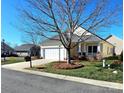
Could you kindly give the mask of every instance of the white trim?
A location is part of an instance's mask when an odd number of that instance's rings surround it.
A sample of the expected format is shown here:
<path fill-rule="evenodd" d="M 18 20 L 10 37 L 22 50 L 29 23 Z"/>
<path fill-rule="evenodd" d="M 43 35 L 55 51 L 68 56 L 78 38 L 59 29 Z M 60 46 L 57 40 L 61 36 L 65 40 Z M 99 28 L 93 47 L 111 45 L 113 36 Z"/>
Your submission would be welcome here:
<path fill-rule="evenodd" d="M 63 46 L 41 46 L 41 48 L 63 48 Z"/>
<path fill-rule="evenodd" d="M 100 43 L 97 47 L 97 52 L 101 52 Z"/>
<path fill-rule="evenodd" d="M 83 52 L 87 53 L 85 52 L 87 52 L 86 45 L 84 42 L 83 47 Z"/>
<path fill-rule="evenodd" d="M 43 49 L 41 47 L 40 52 L 40 57 L 43 57 Z"/>
<path fill-rule="evenodd" d="M 41 48 L 41 57 L 45 58 L 45 51 L 43 50 L 50 49 L 58 49 L 59 53 L 59 60 L 64 60 L 66 57 L 66 50 L 62 45 L 60 46 L 40 46 Z"/>
<path fill-rule="evenodd" d="M 81 43 L 79 43 L 78 48 L 78 52 L 81 52 L 82 48 L 81 50 Z"/>
<path fill-rule="evenodd" d="M 98 51 L 98 45 L 91 45 L 87 45 L 87 54 L 90 55 L 95 55 Z M 93 53 L 93 46 L 97 46 L 97 52 L 95 53 Z M 88 51 L 88 47 L 91 46 L 92 50 L 90 54 Z"/>

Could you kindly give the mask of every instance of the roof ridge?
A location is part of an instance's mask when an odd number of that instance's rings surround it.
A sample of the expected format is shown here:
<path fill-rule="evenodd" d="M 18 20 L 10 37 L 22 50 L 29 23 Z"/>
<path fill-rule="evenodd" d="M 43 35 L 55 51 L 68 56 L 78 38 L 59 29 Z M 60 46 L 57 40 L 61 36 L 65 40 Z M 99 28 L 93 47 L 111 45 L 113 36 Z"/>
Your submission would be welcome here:
<path fill-rule="evenodd" d="M 7 47 L 8 47 L 14 50 L 14 48 L 13 48 L 6 43 L 5 42 L 1 42 L 1 47 L 4 43 L 6 48 Z"/>
<path fill-rule="evenodd" d="M 113 36 L 111 35 L 110 35 L 106 37 L 105 40 L 109 39 L 109 38 Z"/>
<path fill-rule="evenodd" d="M 96 36 L 102 40 L 114 46 L 114 45 L 104 39 L 96 34 L 93 33 L 88 30 L 87 31 L 84 27 L 80 26 L 88 32 Z"/>

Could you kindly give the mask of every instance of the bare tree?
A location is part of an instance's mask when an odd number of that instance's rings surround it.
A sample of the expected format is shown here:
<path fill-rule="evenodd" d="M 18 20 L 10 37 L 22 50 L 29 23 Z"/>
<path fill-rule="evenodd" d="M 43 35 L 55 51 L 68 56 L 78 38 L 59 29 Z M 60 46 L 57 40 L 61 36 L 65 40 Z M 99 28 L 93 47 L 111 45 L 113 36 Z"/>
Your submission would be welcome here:
<path fill-rule="evenodd" d="M 39 44 L 41 39 L 39 35 L 38 37 L 38 35 L 33 33 L 29 31 L 28 32 L 23 30 L 24 32 L 22 37 L 22 41 L 25 43 L 33 44 L 38 45 Z"/>
<path fill-rule="evenodd" d="M 82 40 L 82 37 L 86 37 L 87 32 L 82 33 L 82 34 L 78 39 L 76 43 L 72 43 L 74 33 L 79 27 L 83 27 L 85 30 L 93 33 L 93 31 L 99 31 L 99 29 L 103 27 L 107 27 L 118 23 L 119 22 L 118 17 L 119 13 L 121 13 L 121 10 L 122 6 L 118 4 L 115 3 L 111 4 L 112 2 L 112 0 L 26 0 L 27 2 L 26 1 L 27 6 L 22 9 L 21 10 L 21 15 L 23 15 L 23 21 L 25 25 L 23 26 L 25 30 L 29 33 L 31 33 L 31 35 L 36 34 L 40 36 L 42 36 L 46 38 L 60 41 L 64 47 L 67 51 L 68 54 L 68 58 L 67 63 L 71 63 L 71 59 L 70 58 L 71 52 L 70 50 L 76 46 L 81 42 L 82 42 L 91 37 L 83 38 Z M 51 34 L 58 35 L 59 37 L 59 39 L 55 39 L 51 38 Z M 32 29 L 33 27 L 33 31 Z"/>

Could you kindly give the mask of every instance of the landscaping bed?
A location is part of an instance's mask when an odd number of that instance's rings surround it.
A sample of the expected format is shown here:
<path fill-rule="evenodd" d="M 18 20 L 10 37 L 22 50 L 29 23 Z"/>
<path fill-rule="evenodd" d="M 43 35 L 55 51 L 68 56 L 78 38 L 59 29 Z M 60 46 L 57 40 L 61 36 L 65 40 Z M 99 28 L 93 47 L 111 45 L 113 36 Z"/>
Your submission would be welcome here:
<path fill-rule="evenodd" d="M 63 66 L 63 64 L 63 63 L 66 64 L 65 62 L 59 64 L 58 62 L 55 62 L 49 63 L 45 65 L 40 65 L 43 67 L 40 69 L 36 68 L 38 67 L 28 68 L 32 70 L 42 71 L 50 73 L 60 74 L 65 75 L 79 77 L 92 79 L 99 80 L 114 82 L 121 83 L 123 82 L 123 73 L 122 71 L 124 70 L 121 70 L 122 68 L 121 69 L 119 68 L 114 67 L 109 69 L 107 68 L 103 68 L 102 66 L 102 62 L 94 62 L 82 61 L 80 62 L 75 63 L 78 64 L 82 65 L 82 67 L 74 69 L 75 68 L 68 69 L 64 69 L 62 68 L 63 69 L 59 68 L 58 70 L 58 68 L 60 64 L 62 66 L 65 68 L 68 65 L 64 66 L 66 65 Z M 109 64 L 113 64 L 114 63 L 112 62 L 117 63 L 112 60 L 109 60 L 105 63 Z M 113 73 L 113 71 L 115 71 L 118 73 Z M 58 67 L 56 67 L 57 65 Z"/>
<path fill-rule="evenodd" d="M 53 68 L 58 69 L 75 69 L 83 67 L 84 65 L 77 63 L 76 62 L 71 64 L 67 64 L 67 62 L 63 62 L 59 61 L 61 62 L 55 62 L 55 65 L 54 63 Z"/>

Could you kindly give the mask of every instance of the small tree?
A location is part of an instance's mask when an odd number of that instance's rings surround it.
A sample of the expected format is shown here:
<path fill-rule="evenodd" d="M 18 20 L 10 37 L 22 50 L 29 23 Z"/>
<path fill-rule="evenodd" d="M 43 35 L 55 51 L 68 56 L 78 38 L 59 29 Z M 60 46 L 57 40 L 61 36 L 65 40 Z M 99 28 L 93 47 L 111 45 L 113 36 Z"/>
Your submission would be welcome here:
<path fill-rule="evenodd" d="M 23 20 L 22 24 L 23 30 L 24 31 L 38 35 L 52 40 L 56 40 L 61 42 L 64 47 L 67 51 L 68 55 L 68 58 L 67 63 L 71 63 L 71 50 L 81 42 L 83 42 L 89 38 L 91 37 L 87 37 L 87 31 L 94 32 L 98 31 L 98 29 L 112 25 L 115 23 L 117 23 L 119 18 L 118 17 L 120 10 L 122 6 L 119 4 L 115 3 L 110 0 L 26 0 L 26 2 L 24 6 L 26 5 L 26 7 L 21 7 L 21 17 Z M 78 38 L 76 43 L 72 43 L 74 33 L 79 27 L 83 27 L 86 31 L 85 32 L 81 34 L 82 35 Z M 50 37 L 53 35 L 58 35 L 59 37 L 59 39 L 54 39 Z M 83 36 L 83 40 L 82 38 Z"/>
<path fill-rule="evenodd" d="M 41 37 L 40 39 L 39 35 L 33 33 L 28 31 L 29 32 L 25 31 L 24 30 L 24 35 L 22 37 L 22 42 L 32 44 L 38 45 L 40 43 Z"/>

